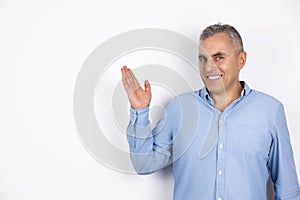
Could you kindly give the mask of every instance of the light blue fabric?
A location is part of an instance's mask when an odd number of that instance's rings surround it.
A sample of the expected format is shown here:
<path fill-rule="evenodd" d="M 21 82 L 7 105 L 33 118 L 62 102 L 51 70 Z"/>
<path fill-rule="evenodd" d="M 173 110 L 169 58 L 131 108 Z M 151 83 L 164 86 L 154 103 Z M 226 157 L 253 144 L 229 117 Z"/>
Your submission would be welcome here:
<path fill-rule="evenodd" d="M 135 110 L 131 108 L 130 113 L 130 122 L 127 129 L 127 137 L 130 148 L 132 163 L 137 173 L 142 174 L 151 173 L 173 163 L 174 185 L 174 200 L 266 200 L 266 187 L 269 174 L 269 169 L 274 185 L 277 200 L 300 200 L 300 192 L 289 135 L 283 105 L 276 99 L 263 93 L 250 89 L 246 83 L 242 82 L 243 88 L 241 96 L 229 105 L 222 113 L 214 108 L 213 103 L 205 87 L 200 90 L 179 95 L 170 101 L 161 119 L 152 131 L 148 117 L 150 108 Z"/>

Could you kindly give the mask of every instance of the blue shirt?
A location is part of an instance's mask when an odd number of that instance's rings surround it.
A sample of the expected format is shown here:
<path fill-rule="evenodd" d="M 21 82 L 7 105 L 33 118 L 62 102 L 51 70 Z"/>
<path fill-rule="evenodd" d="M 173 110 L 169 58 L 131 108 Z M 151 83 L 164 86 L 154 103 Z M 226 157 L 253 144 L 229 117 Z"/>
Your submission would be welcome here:
<path fill-rule="evenodd" d="M 137 110 L 130 109 L 130 122 L 127 129 L 127 137 L 130 148 L 131 159 L 136 172 L 140 174 L 149 174 L 173 163 L 174 185 L 174 200 L 266 200 L 266 189 L 269 173 L 274 183 L 275 199 L 286 200 L 300 200 L 300 191 L 294 161 L 292 149 L 283 106 L 279 101 L 268 95 L 251 89 L 242 81 L 243 89 L 240 97 L 234 101 L 222 112 L 214 108 L 214 103 L 206 89 L 186 93 L 173 98 L 166 107 L 163 116 L 152 131 L 148 117 L 149 113 L 149 107 Z"/>

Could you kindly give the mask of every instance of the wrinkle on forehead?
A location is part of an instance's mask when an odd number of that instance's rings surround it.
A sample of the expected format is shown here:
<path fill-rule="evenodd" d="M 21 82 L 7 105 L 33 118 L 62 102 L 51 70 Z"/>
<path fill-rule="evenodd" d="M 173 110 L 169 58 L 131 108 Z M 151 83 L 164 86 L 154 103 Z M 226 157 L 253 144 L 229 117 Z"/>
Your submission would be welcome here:
<path fill-rule="evenodd" d="M 203 40 L 200 40 L 199 49 L 199 54 L 206 56 L 212 56 L 217 53 L 231 54 L 232 52 L 236 53 L 237 49 L 236 45 L 234 45 L 230 37 L 225 33 L 218 33 L 216 34 Z"/>

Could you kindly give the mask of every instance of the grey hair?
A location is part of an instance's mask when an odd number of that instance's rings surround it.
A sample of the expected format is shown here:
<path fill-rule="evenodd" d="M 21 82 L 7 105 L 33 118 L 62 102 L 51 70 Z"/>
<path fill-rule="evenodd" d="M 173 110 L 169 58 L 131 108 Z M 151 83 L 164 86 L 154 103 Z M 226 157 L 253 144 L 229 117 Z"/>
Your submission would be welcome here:
<path fill-rule="evenodd" d="M 243 52 L 244 50 L 242 39 L 240 35 L 236 29 L 232 26 L 231 25 L 218 23 L 218 24 L 211 25 L 205 28 L 202 32 L 200 36 L 200 40 L 203 40 L 212 36 L 216 34 L 217 33 L 221 33 L 221 32 L 225 33 L 231 38 L 231 42 L 235 45 L 237 49 L 237 53 Z"/>

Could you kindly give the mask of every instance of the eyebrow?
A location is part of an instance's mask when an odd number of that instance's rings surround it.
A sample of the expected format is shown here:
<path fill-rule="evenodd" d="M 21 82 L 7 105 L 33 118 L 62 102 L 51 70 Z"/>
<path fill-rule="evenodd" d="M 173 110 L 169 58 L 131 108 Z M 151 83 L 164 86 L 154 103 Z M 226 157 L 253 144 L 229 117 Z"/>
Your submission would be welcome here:
<path fill-rule="evenodd" d="M 218 52 L 214 54 L 213 53 L 212 57 L 223 56 L 225 57 L 228 56 L 226 53 L 220 52 Z M 205 55 L 201 54 L 199 54 L 198 59 L 203 58 L 207 58 Z"/>
<path fill-rule="evenodd" d="M 213 53 L 212 57 L 223 56 L 227 56 L 227 54 L 222 52 L 218 52 L 214 54 Z"/>
<path fill-rule="evenodd" d="M 202 58 L 206 58 L 206 56 L 201 54 L 199 54 L 198 59 Z"/>

